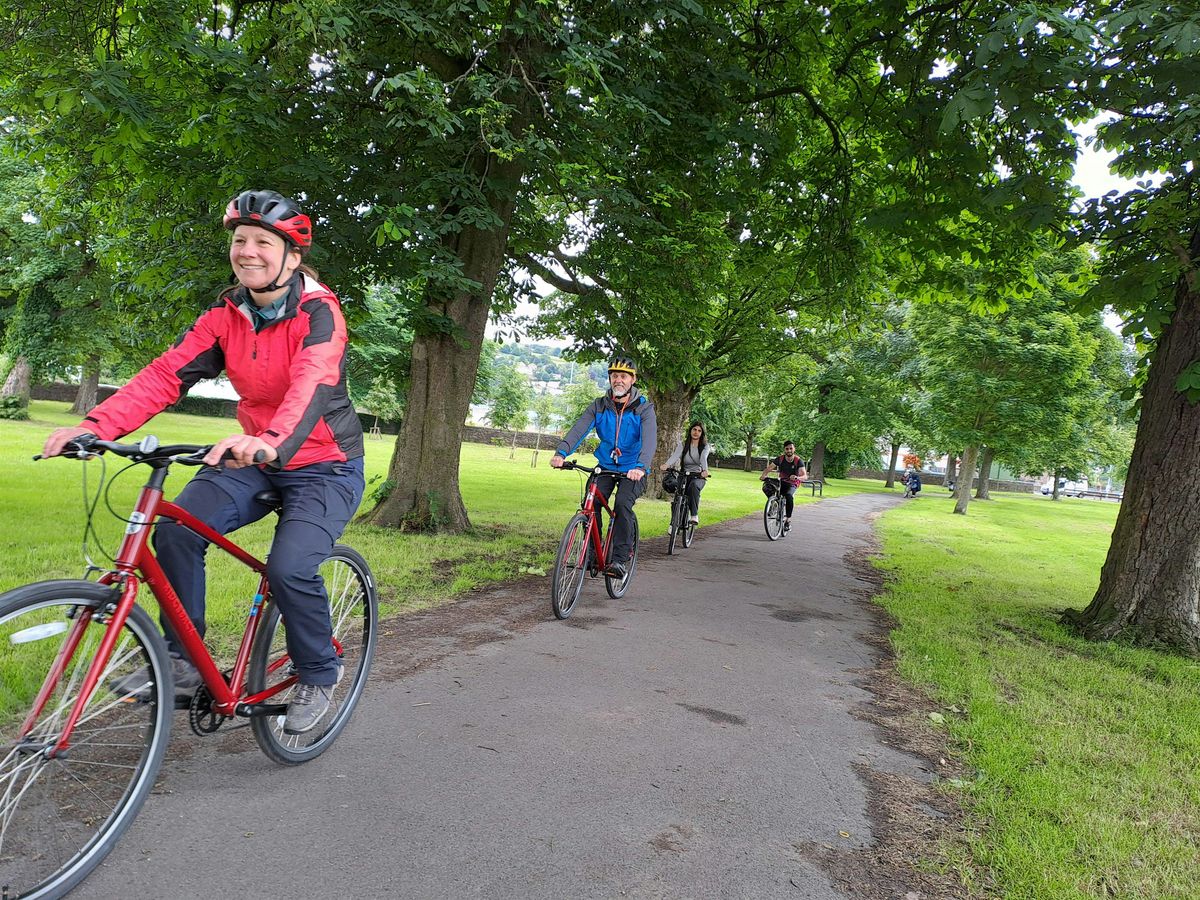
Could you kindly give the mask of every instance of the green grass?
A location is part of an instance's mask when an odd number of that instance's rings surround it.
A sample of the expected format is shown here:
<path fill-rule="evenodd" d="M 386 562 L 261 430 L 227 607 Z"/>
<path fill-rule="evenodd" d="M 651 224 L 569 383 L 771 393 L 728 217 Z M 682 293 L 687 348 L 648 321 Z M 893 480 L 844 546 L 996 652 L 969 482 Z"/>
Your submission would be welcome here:
<path fill-rule="evenodd" d="M 968 841 L 975 861 L 989 868 L 1004 898 L 1134 897 L 1189 898 L 1200 896 L 1200 672 L 1197 662 L 1149 650 L 1079 640 L 1057 623 L 1062 608 L 1086 606 L 1095 591 L 1117 508 L 1109 504 L 1000 495 L 991 503 L 972 503 L 967 517 L 950 515 L 950 503 L 907 503 L 882 518 L 883 568 L 893 579 L 881 602 L 900 622 L 892 637 L 903 676 L 924 687 L 942 704 L 949 737 L 976 774 L 960 786 L 973 823 Z"/>
<path fill-rule="evenodd" d="M 551 471 L 548 451 L 541 451 L 536 469 L 531 467 L 532 451 L 518 449 L 513 459 L 508 447 L 463 444 L 460 471 L 461 489 L 472 520 L 472 531 L 461 535 L 405 534 L 352 523 L 343 539 L 365 555 L 377 576 L 386 615 L 423 608 L 482 585 L 549 571 L 562 529 L 579 502 L 582 479 L 577 473 Z M 79 577 L 84 567 L 81 544 L 84 523 L 81 474 L 86 467 L 90 489 L 94 489 L 100 463 L 81 464 L 70 460 L 31 461 L 52 427 L 78 422 L 63 403 L 33 402 L 29 422 L 0 421 L 0 556 L 6 563 L 0 575 L 0 591 L 39 579 Z M 208 637 L 221 655 L 233 652 L 247 606 L 256 582 L 249 572 L 216 550 L 209 555 Z M 756 474 L 720 468 L 702 494 L 701 523 L 709 524 L 760 511 L 763 501 Z M 233 420 L 163 413 L 138 434 L 153 433 L 168 443 L 208 443 L 235 430 Z M 670 503 L 642 498 L 636 507 L 644 537 L 666 534 Z M 102 540 L 91 548 L 92 557 L 103 566 L 102 548 L 113 553 L 125 525 L 106 512 L 102 499 L 95 521 Z M 144 479 L 144 468 L 135 467 L 117 480 L 111 492 L 113 508 L 124 516 Z M 273 529 L 273 517 L 239 531 L 236 540 L 260 557 L 267 551 Z M 385 475 L 394 442 L 367 440 L 366 471 L 368 480 Z M 837 481 L 827 488 L 828 495 L 883 489 L 876 481 Z M 176 494 L 195 470 L 177 467 L 167 481 L 167 496 Z M 118 458 L 106 458 L 109 478 L 124 465 Z M 798 502 L 813 502 L 812 497 L 797 497 Z"/>

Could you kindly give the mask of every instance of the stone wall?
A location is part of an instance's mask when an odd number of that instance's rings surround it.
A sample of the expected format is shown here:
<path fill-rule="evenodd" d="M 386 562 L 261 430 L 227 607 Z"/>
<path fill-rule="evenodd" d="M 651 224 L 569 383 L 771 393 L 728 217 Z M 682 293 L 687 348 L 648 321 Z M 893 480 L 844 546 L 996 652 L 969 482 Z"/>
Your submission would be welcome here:
<path fill-rule="evenodd" d="M 186 397 L 170 409 L 176 412 L 232 418 L 236 417 L 236 402 L 216 398 Z M 492 445 L 513 446 L 513 432 L 489 427 L 464 425 L 462 431 L 462 441 Z M 70 403 L 74 401 L 78 388 L 74 385 L 56 383 L 32 386 L 31 394 L 34 399 L 51 400 Z M 395 435 L 399 433 L 400 422 L 378 420 L 372 414 L 359 412 L 359 417 L 368 436 L 377 421 L 380 435 Z M 988 482 L 991 490 L 1033 493 L 1041 487 L 1035 482 L 992 481 Z M 710 468 L 744 469 L 745 459 L 742 455 L 721 458 L 710 454 Z M 851 477 L 882 481 L 886 480 L 886 473 L 878 470 L 851 468 L 847 474 Z M 538 442 L 538 433 L 521 431 L 516 433 L 516 447 L 534 449 Z M 540 447 L 544 450 L 553 450 L 561 439 L 560 435 L 542 433 Z M 943 485 L 943 475 L 922 472 L 922 485 Z M 764 471 L 768 457 L 751 457 L 751 472 Z M 102 400 L 112 395 L 116 389 L 110 386 L 100 386 L 97 399 Z"/>

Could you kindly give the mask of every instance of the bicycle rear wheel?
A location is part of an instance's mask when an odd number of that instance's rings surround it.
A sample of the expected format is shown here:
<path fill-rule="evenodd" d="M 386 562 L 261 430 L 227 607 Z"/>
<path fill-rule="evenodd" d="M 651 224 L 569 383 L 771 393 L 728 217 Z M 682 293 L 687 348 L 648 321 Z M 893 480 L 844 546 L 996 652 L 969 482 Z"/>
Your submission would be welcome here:
<path fill-rule="evenodd" d="M 588 517 L 578 512 L 569 522 L 562 536 L 552 576 L 551 591 L 552 611 L 557 618 L 564 619 L 570 616 L 580 596 L 587 569 L 588 531 Z"/>
<path fill-rule="evenodd" d="M 259 746 L 268 757 L 282 765 L 297 765 L 313 759 L 328 749 L 349 720 L 366 684 L 377 640 L 378 626 L 378 601 L 374 578 L 364 558 L 349 546 L 336 545 L 320 569 L 329 599 L 334 640 L 340 645 L 339 657 L 344 667 L 339 682 L 334 686 L 332 700 L 328 711 L 312 730 L 296 735 L 284 733 L 284 714 L 262 715 L 251 718 L 252 729 Z M 248 668 L 247 691 L 253 694 L 294 675 L 286 649 L 286 625 L 273 602 L 255 637 Z M 284 703 L 290 696 L 290 689 L 267 702 Z"/>
<path fill-rule="evenodd" d="M 764 509 L 764 526 L 768 537 L 772 542 L 777 540 L 783 535 L 783 504 L 778 496 L 773 496 L 767 499 Z"/>
<path fill-rule="evenodd" d="M 632 581 L 637 564 L 639 553 L 639 527 L 637 517 L 633 513 L 631 523 L 631 549 L 629 558 L 626 564 L 626 573 L 623 578 L 618 579 L 606 574 L 605 579 L 606 590 L 612 599 L 619 599 L 626 593 Z M 612 522 L 610 521 L 609 531 L 611 535 Z"/>
<path fill-rule="evenodd" d="M 688 549 L 693 543 L 697 526 L 691 519 L 689 510 L 685 507 L 684 515 L 685 517 L 685 524 L 683 530 L 683 546 Z"/>
<path fill-rule="evenodd" d="M 147 612 L 135 606 L 121 629 L 106 666 L 77 723 L 65 754 L 47 758 L 80 694 L 82 682 L 107 631 L 108 609 L 118 600 L 117 590 L 91 582 L 62 580 L 28 585 L 0 595 L 0 872 L 0 888 L 6 897 L 61 897 L 80 883 L 108 854 L 135 817 L 152 788 L 167 745 L 174 703 L 171 667 L 164 641 Z M 47 684 L 52 689 L 35 716 L 38 695 Z"/>

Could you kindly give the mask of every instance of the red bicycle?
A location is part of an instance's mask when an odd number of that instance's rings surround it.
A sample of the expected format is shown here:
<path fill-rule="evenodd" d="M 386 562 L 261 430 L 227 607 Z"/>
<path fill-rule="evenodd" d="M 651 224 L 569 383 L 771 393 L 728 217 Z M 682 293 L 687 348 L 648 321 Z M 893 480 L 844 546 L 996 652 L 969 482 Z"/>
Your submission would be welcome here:
<path fill-rule="evenodd" d="M 596 485 L 597 478 L 604 475 L 625 478 L 623 473 L 585 466 L 565 460 L 561 469 L 575 469 L 589 473 L 583 492 L 580 508 L 567 525 L 560 543 L 553 574 L 551 589 L 552 610 L 557 618 L 564 619 L 570 616 L 581 594 L 585 573 L 595 577 L 606 570 L 611 554 L 614 512 Z M 618 599 L 625 594 L 632 580 L 637 562 L 639 541 L 638 522 L 635 514 L 630 522 L 632 546 L 624 577 L 619 579 L 605 573 L 606 589 L 611 598 Z M 601 535 L 600 508 L 609 512 L 609 526 L 602 540 Z"/>
<path fill-rule="evenodd" d="M 113 564 L 95 580 L 55 580 L 28 585 L 0 594 L 0 888 L 6 897 L 61 897 L 76 886 L 101 862 L 133 820 L 153 786 L 168 743 L 172 714 L 177 705 L 171 663 L 164 641 L 149 614 L 135 602 L 145 583 L 204 680 L 188 702 L 189 725 L 197 735 L 212 734 L 233 718 L 247 719 L 262 750 L 274 761 L 290 766 L 311 760 L 328 748 L 349 720 L 365 686 L 377 638 L 377 599 L 374 580 L 365 559 L 349 547 L 337 545 L 321 569 L 330 601 L 335 647 L 345 667 L 327 717 L 308 733 L 291 735 L 284 733 L 285 696 L 297 680 L 286 653 L 283 621 L 272 599 L 265 564 L 163 497 L 163 486 L 171 464 L 198 465 L 210 448 L 191 445 L 161 446 L 150 436 L 134 446 L 91 439 L 79 439 L 62 455 L 83 460 L 107 452 L 150 467 Z M 233 668 L 221 672 L 187 615 L 148 544 L 149 533 L 160 518 L 173 520 L 202 536 L 258 574 L 258 588 L 250 604 Z M 267 490 L 254 499 L 279 509 L 279 496 Z"/>

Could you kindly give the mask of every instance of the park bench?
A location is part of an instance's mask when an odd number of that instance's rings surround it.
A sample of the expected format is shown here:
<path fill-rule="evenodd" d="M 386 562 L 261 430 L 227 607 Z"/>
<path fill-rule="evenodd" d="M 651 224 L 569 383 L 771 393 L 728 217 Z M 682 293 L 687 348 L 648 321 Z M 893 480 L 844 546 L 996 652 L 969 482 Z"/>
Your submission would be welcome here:
<path fill-rule="evenodd" d="M 1120 492 L 1088 489 L 1083 491 L 1078 492 L 1075 496 L 1081 497 L 1090 497 L 1100 499 L 1113 500 L 1119 502 L 1122 500 L 1123 496 Z"/>

